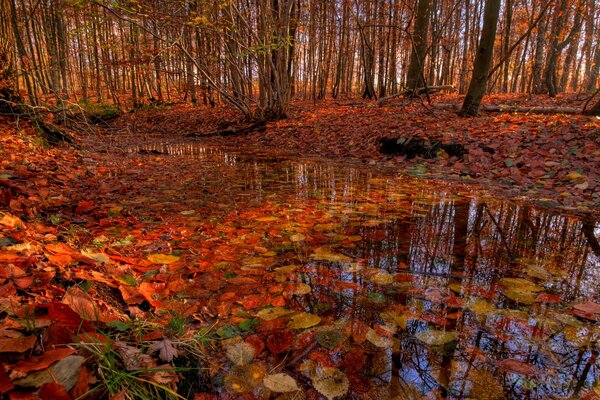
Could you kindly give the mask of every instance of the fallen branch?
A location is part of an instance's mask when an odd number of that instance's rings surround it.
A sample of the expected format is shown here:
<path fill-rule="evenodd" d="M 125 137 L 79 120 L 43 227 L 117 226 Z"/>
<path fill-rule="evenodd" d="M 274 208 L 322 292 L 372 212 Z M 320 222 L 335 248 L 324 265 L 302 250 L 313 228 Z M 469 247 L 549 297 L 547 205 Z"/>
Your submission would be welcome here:
<path fill-rule="evenodd" d="M 564 107 L 530 107 L 508 106 L 503 105 L 499 106 L 482 105 L 479 111 L 492 112 L 523 113 L 530 114 L 580 114 L 582 113 L 581 109 Z M 457 104 L 434 104 L 432 106 L 437 108 L 455 110 L 459 111 L 463 105 Z"/>
<path fill-rule="evenodd" d="M 441 85 L 439 86 L 429 86 L 418 88 L 414 90 L 404 90 L 403 92 L 394 94 L 389 96 L 380 98 L 377 103 L 380 107 L 385 101 L 393 99 L 401 96 L 408 97 L 412 97 L 419 96 L 425 94 L 430 94 L 449 89 L 453 89 L 455 87 L 452 85 Z"/>
<path fill-rule="evenodd" d="M 220 130 L 211 132 L 194 132 L 185 134 L 186 137 L 202 137 L 225 136 L 235 136 L 249 133 L 255 131 L 264 131 L 266 128 L 266 120 L 259 120 L 247 126 L 241 127 L 229 127 L 225 129 Z"/>

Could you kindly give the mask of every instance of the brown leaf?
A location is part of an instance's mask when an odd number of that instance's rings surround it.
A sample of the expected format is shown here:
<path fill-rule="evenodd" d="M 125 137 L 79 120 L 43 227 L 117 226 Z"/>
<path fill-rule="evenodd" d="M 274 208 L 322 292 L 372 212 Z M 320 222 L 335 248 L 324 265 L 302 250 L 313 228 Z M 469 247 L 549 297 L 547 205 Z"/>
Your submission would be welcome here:
<path fill-rule="evenodd" d="M 159 353 L 159 359 L 165 362 L 169 363 L 173 361 L 174 357 L 177 357 L 179 353 L 177 349 L 173 344 L 171 340 L 166 338 L 161 341 L 156 342 L 149 348 L 148 352 L 151 354 L 158 351 Z"/>
<path fill-rule="evenodd" d="M 74 353 L 75 351 L 69 348 L 57 348 L 59 349 L 48 350 L 43 354 L 38 356 L 34 356 L 22 361 L 21 361 L 11 368 L 10 375 L 12 380 L 13 379 L 21 378 L 31 371 L 38 371 L 46 368 L 58 361 Z"/>
<path fill-rule="evenodd" d="M 0 339 L 0 353 L 22 353 L 31 349 L 35 344 L 37 340 L 37 336 L 27 336 L 25 337 Z"/>

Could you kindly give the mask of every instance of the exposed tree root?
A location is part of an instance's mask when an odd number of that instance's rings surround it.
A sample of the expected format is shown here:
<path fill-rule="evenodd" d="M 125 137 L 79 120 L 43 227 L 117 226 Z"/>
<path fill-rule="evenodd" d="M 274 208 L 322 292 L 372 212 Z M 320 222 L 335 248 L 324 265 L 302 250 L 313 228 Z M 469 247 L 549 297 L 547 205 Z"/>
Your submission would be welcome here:
<path fill-rule="evenodd" d="M 455 87 L 452 85 L 441 85 L 439 86 L 430 86 L 418 88 L 415 90 L 406 90 L 400 93 L 394 94 L 386 97 L 382 97 L 377 101 L 378 106 L 382 106 L 386 101 L 403 96 L 406 97 L 415 97 L 420 96 L 426 94 L 431 94 L 436 93 L 440 91 L 449 89 L 453 89 Z"/>

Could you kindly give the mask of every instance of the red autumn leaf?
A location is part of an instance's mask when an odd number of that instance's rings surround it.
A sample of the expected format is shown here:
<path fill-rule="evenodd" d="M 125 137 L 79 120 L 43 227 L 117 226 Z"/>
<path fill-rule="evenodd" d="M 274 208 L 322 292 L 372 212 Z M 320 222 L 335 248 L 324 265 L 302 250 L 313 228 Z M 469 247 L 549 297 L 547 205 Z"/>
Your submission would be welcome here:
<path fill-rule="evenodd" d="M 251 310 L 265 305 L 265 297 L 263 296 L 256 295 L 252 295 L 246 297 L 240 301 L 240 304 L 247 310 Z"/>
<path fill-rule="evenodd" d="M 26 373 L 42 370 L 47 368 L 56 362 L 61 360 L 74 353 L 74 350 L 69 348 L 59 348 L 57 349 L 49 350 L 41 355 L 31 357 L 18 363 L 11 368 L 14 372 Z"/>
<path fill-rule="evenodd" d="M 343 365 L 346 372 L 350 374 L 356 374 L 361 372 L 366 364 L 367 358 L 363 350 L 361 349 L 353 349 L 353 350 L 345 354 L 343 358 Z"/>
<path fill-rule="evenodd" d="M 0 339 L 0 353 L 22 353 L 31 349 L 35 344 L 37 340 L 37 336 L 31 336 L 12 338 Z"/>
<path fill-rule="evenodd" d="M 90 200 L 86 200 L 84 201 L 80 201 L 77 206 L 76 211 L 77 214 L 80 214 L 88 212 L 94 209 L 95 207 L 94 202 Z"/>
<path fill-rule="evenodd" d="M 278 331 L 284 329 L 286 325 L 286 322 L 284 318 L 277 318 L 269 321 L 265 320 L 261 320 L 259 325 L 257 326 L 256 330 L 261 333 L 266 334 L 273 334 L 274 331 Z"/>
<path fill-rule="evenodd" d="M 274 354 L 279 354 L 284 352 L 289 351 L 294 341 L 294 335 L 290 331 L 287 330 L 273 334 L 267 338 L 267 348 Z"/>
<path fill-rule="evenodd" d="M 125 285 L 120 285 L 119 288 L 124 302 L 129 305 L 134 304 L 141 304 L 145 299 L 145 297 L 135 289 L 129 286 Z"/>
<path fill-rule="evenodd" d="M 286 301 L 284 297 L 280 295 L 281 296 L 276 296 L 272 298 L 270 303 L 272 306 L 279 307 L 285 307 L 286 303 Z"/>
<path fill-rule="evenodd" d="M 555 303 L 559 303 L 563 300 L 562 299 L 559 295 L 546 293 L 540 293 L 536 298 L 536 302 L 543 303 L 548 303 L 552 304 Z"/>
<path fill-rule="evenodd" d="M 600 314 L 600 304 L 592 302 L 593 301 L 588 301 L 586 302 L 574 305 L 573 308 L 578 311 L 587 314 Z"/>
<path fill-rule="evenodd" d="M 0 368 L 0 394 L 2 394 L 8 392 L 14 388 L 14 386 L 4 368 Z"/>
<path fill-rule="evenodd" d="M 75 385 L 71 390 L 70 393 L 74 399 L 82 398 L 89 391 L 89 387 L 91 383 L 95 382 L 96 378 L 91 375 L 86 366 L 84 366 L 81 370 L 77 381 Z"/>
<path fill-rule="evenodd" d="M 245 339 L 245 342 L 253 346 L 255 350 L 256 355 L 260 354 L 263 350 L 265 346 L 265 344 L 261 337 L 258 335 L 251 335 Z"/>
<path fill-rule="evenodd" d="M 91 331 L 95 329 L 90 322 L 83 320 L 79 314 L 66 304 L 62 303 L 54 302 L 52 303 L 40 304 L 35 307 L 39 310 L 47 310 L 47 314 L 48 318 L 63 325 L 76 330 Z"/>
<path fill-rule="evenodd" d="M 40 400 L 71 400 L 72 398 L 66 390 L 63 385 L 56 383 L 44 383 L 41 387 L 38 393 Z"/>
<path fill-rule="evenodd" d="M 309 354 L 308 358 L 313 361 L 314 361 L 324 367 L 337 367 L 337 362 L 333 361 L 329 354 L 319 351 L 314 351 Z"/>

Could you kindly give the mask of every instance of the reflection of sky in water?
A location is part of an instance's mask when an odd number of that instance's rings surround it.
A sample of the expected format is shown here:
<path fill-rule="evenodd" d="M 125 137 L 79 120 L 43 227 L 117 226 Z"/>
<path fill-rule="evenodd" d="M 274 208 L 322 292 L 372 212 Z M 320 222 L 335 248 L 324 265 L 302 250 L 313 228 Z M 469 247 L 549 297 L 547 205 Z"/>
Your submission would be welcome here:
<path fill-rule="evenodd" d="M 498 314 L 482 322 L 467 310 L 453 328 L 460 334 L 456 347 L 444 355 L 431 351 L 410 336 L 429 326 L 424 322 L 410 321 L 405 332 L 400 332 L 400 354 L 393 354 L 388 349 L 372 356 L 388 358 L 389 373 L 381 374 L 376 378 L 386 382 L 398 377 L 422 389 L 437 387 L 440 373 L 450 380 L 449 396 L 464 397 L 469 385 L 464 383 L 466 373 L 472 369 L 473 361 L 466 350 L 468 346 L 478 347 L 488 353 L 487 368 L 496 370 L 496 361 L 508 358 L 522 360 L 542 370 L 556 371 L 535 386 L 518 374 L 506 373 L 502 382 L 510 398 L 546 398 L 550 395 L 570 395 L 575 386 L 590 385 L 598 374 L 597 366 L 586 366 L 593 357 L 589 348 L 573 348 L 559 331 L 546 341 L 531 336 L 538 329 L 548 329 L 548 322 L 556 319 L 552 308 L 537 303 L 530 305 L 517 304 L 503 296 L 496 285 L 502 277 L 523 277 L 542 286 L 544 291 L 561 295 L 567 303 L 599 297 L 600 259 L 592 250 L 583 232 L 584 221 L 512 202 L 488 201 L 455 195 L 450 189 L 405 177 L 389 176 L 377 177 L 373 170 L 339 166 L 316 161 L 296 162 L 260 156 L 252 157 L 232 154 L 191 144 L 152 144 L 143 149 L 198 162 L 189 165 L 186 173 L 193 173 L 193 165 L 198 167 L 198 174 L 210 171 L 210 175 L 201 177 L 208 190 L 230 194 L 231 198 L 272 204 L 293 223 L 296 216 L 290 209 L 309 210 L 322 213 L 336 222 L 333 231 L 313 232 L 338 251 L 342 251 L 334 235 L 361 236 L 355 247 L 343 248 L 343 254 L 358 260 L 361 270 L 349 272 L 341 264 L 306 260 L 313 250 L 299 243 L 296 250 L 303 265 L 294 280 L 312 285 L 313 293 L 301 305 L 311 312 L 321 302 L 333 302 L 332 309 L 324 311 L 339 318 L 359 318 L 370 324 L 381 323 L 379 313 L 397 304 L 426 313 L 436 313 L 443 307 L 427 298 L 426 288 L 459 290 L 464 302 L 484 297 L 486 291 L 493 294 L 486 300 L 501 310 L 517 309 L 526 312 L 527 319 Z M 422 291 L 410 294 L 399 280 L 387 286 L 372 283 L 369 279 L 371 269 L 412 276 L 410 286 Z M 357 288 L 335 287 L 335 282 L 353 282 Z M 398 371 L 391 373 L 394 362 L 399 363 Z M 456 363 L 450 373 L 448 360 Z M 596 235 L 600 235 L 600 227 L 594 227 Z M 140 148 L 131 148 L 133 154 Z"/>

